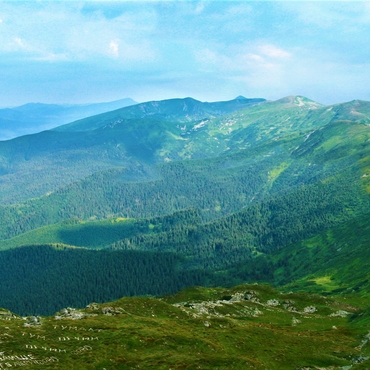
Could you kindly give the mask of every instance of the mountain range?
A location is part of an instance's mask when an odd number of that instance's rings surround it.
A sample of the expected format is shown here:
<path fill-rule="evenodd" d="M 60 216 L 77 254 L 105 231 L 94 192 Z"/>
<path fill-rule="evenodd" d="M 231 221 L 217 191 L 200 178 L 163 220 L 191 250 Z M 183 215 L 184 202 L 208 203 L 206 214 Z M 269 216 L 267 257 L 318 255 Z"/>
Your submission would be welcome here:
<path fill-rule="evenodd" d="M 35 133 L 83 118 L 101 113 L 110 111 L 127 106 L 137 104 L 134 100 L 127 98 L 120 100 L 104 103 L 73 105 L 74 104 L 66 105 L 35 103 L 29 103 L 21 106 L 9 108 L 4 108 L 0 109 L 0 140 L 8 140 L 18 136 Z"/>
<path fill-rule="evenodd" d="M 259 368 L 351 368 L 366 369 L 369 363 L 368 330 L 369 273 L 368 230 L 370 196 L 370 102 L 358 100 L 326 106 L 301 96 L 290 96 L 272 102 L 261 98 L 248 99 L 241 96 L 229 101 L 208 103 L 189 98 L 146 102 L 83 118 L 49 130 L 0 142 L 0 305 L 20 315 L 51 315 L 65 307 L 84 307 L 94 301 L 100 303 L 119 299 L 123 296 L 167 295 L 159 300 L 131 298 L 111 304 L 114 324 L 104 321 L 106 316 L 88 317 L 92 325 L 123 325 L 120 318 L 134 316 L 140 321 L 146 338 L 154 338 L 156 352 L 164 339 L 146 331 L 150 317 L 138 311 L 141 305 L 159 305 L 158 317 L 197 314 L 198 303 L 207 308 L 189 324 L 203 346 L 209 339 L 202 331 L 217 327 L 229 329 L 211 343 L 212 348 L 225 348 L 228 334 L 238 337 L 250 317 L 249 312 L 260 310 L 253 334 L 261 342 L 259 327 L 268 328 L 293 351 L 297 335 L 305 337 L 300 346 L 308 345 L 317 351 L 317 356 L 288 355 L 279 347 L 233 363 L 240 354 L 219 357 L 208 354 L 203 368 L 241 368 L 242 364 Z M 197 339 L 179 335 L 186 329 L 171 321 L 176 329 L 169 335 L 173 348 Z M 112 354 L 116 368 L 129 368 L 138 364 L 127 355 L 120 363 L 116 354 Z M 174 365 L 168 358 L 162 365 L 147 357 L 141 360 L 150 368 L 167 368 Z M 181 351 L 183 367 L 192 366 L 189 354 Z M 125 346 L 143 354 L 139 341 Z M 304 307 L 314 307 L 325 314 L 306 311 Z M 100 362 L 86 354 L 96 368 Z M 60 368 L 68 368 L 69 354 Z M 96 347 L 100 357 L 105 349 L 100 345 Z M 293 309 L 293 302 L 301 302 L 302 307 Z M 340 337 L 337 346 L 328 343 Z M 81 315 L 93 314 L 90 307 Z M 244 304 L 255 298 L 251 307 Z M 308 320 L 312 325 L 297 325 Z M 326 348 L 319 350 L 320 339 Z M 258 283 L 258 287 L 240 285 Z M 113 340 L 111 332 L 104 340 Z M 194 325 L 203 324 L 201 332 Z M 50 330 L 52 320 L 45 323 Z M 150 325 L 164 324 L 153 321 Z"/>

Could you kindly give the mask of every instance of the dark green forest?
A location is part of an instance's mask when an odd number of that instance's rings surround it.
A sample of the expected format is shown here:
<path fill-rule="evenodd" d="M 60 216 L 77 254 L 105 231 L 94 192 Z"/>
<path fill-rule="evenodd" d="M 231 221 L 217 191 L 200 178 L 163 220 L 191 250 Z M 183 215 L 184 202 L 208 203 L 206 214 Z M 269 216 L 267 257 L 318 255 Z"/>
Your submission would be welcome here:
<path fill-rule="evenodd" d="M 51 315 L 66 306 L 83 307 L 92 302 L 103 302 L 119 298 L 123 296 L 156 295 L 175 292 L 187 286 L 196 285 L 208 285 L 207 273 L 199 271 L 178 271 L 176 267 L 182 259 L 172 253 L 147 253 L 135 251 L 97 251 L 48 245 L 18 248 L 0 253 L 0 294 L 1 300 L 0 305 L 22 315 Z"/>

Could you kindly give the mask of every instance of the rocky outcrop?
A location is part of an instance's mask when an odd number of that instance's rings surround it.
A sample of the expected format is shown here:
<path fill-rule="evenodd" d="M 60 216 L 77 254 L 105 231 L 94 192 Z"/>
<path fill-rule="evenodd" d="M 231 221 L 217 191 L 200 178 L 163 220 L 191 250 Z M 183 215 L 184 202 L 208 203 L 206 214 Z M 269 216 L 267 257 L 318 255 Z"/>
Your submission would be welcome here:
<path fill-rule="evenodd" d="M 317 308 L 314 306 L 308 306 L 304 308 L 303 311 L 305 313 L 311 314 L 317 312 Z"/>
<path fill-rule="evenodd" d="M 265 303 L 269 306 L 279 306 L 280 304 L 281 303 L 277 300 L 275 299 L 271 299 L 269 300 Z"/>
<path fill-rule="evenodd" d="M 332 317 L 345 317 L 351 313 L 348 312 L 343 310 L 339 310 L 335 312 L 334 312 L 328 316 Z"/>
<path fill-rule="evenodd" d="M 57 313 L 54 318 L 57 320 L 65 319 L 78 320 L 82 319 L 86 317 L 95 316 L 97 316 L 97 314 L 89 314 L 73 308 L 67 307 L 69 308 L 64 308 Z"/>
<path fill-rule="evenodd" d="M 102 314 L 110 316 L 119 315 L 117 314 L 125 313 L 125 310 L 120 307 L 114 307 L 106 306 L 108 307 L 103 307 L 101 311 L 102 313 Z"/>
<path fill-rule="evenodd" d="M 36 316 L 31 316 L 27 317 L 23 317 L 23 320 L 27 321 L 22 325 L 25 327 L 29 327 L 40 326 L 41 324 L 41 318 Z"/>
<path fill-rule="evenodd" d="M 9 320 L 18 318 L 17 316 L 10 311 L 9 310 L 1 309 L 0 310 L 0 320 Z"/>

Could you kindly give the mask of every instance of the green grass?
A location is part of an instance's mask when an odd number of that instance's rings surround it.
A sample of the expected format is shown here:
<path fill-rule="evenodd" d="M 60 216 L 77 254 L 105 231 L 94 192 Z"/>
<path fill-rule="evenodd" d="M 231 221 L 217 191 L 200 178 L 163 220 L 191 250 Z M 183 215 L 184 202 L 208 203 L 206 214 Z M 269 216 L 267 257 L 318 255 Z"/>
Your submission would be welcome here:
<path fill-rule="evenodd" d="M 25 369 L 172 369 L 255 369 L 339 368 L 352 365 L 354 369 L 362 368 L 354 364 L 353 360 L 370 354 L 370 348 L 367 343 L 359 349 L 370 326 L 370 322 L 365 320 L 361 307 L 352 306 L 333 299 L 307 294 L 284 294 L 265 285 L 245 285 L 228 289 L 220 288 L 214 289 L 196 288 L 188 289 L 175 295 L 161 298 L 123 298 L 114 302 L 92 306 L 80 311 L 87 315 L 82 320 L 63 319 L 57 320 L 52 317 L 41 317 L 41 325 L 33 327 L 23 327 L 29 320 L 7 315 L 5 311 L 0 312 L 0 336 L 3 354 L 0 358 L 0 365 L 16 367 L 20 361 Z M 313 305 L 317 312 L 305 313 L 303 309 Z M 347 317 L 336 316 L 338 310 L 347 310 Z M 258 301 L 244 299 L 246 293 L 254 296 Z M 280 303 L 276 306 L 268 305 L 273 298 Z M 102 313 L 105 306 L 112 315 L 106 315 Z M 28 356 L 20 360 L 10 356 Z M 288 308 L 286 301 L 294 311 Z"/>
<path fill-rule="evenodd" d="M 369 270 L 370 252 L 370 231 L 369 214 L 365 214 L 319 234 L 314 237 L 288 247 L 270 257 L 276 260 L 277 265 L 282 261 L 287 261 L 287 265 L 283 268 L 278 268 L 274 274 L 278 281 L 283 273 L 289 271 L 289 279 L 293 282 L 288 285 L 288 289 L 296 289 L 330 293 L 343 292 L 347 294 L 354 291 L 370 298 L 370 274 Z"/>
<path fill-rule="evenodd" d="M 278 167 L 276 167 L 269 171 L 269 177 L 268 175 L 269 180 L 271 183 L 275 181 L 275 180 L 284 170 L 288 168 L 290 164 L 286 162 L 281 162 Z"/>

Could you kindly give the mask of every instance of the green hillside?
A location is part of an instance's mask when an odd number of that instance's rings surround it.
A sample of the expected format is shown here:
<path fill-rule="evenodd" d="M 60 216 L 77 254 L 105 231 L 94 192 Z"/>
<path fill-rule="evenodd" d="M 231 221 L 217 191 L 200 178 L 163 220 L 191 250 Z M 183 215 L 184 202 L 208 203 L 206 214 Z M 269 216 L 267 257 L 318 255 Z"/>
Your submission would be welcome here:
<path fill-rule="evenodd" d="M 367 369 L 370 363 L 370 351 L 368 336 L 370 322 L 365 301 L 360 300 L 349 302 L 307 294 L 282 293 L 263 285 L 244 285 L 229 289 L 219 288 L 215 289 L 193 288 L 161 299 L 149 298 L 123 298 L 117 301 L 103 304 L 90 303 L 85 309 L 64 308 L 51 317 L 19 317 L 6 310 L 0 310 L 1 319 L 0 323 L 2 346 L 0 363 L 4 368 L 21 366 L 28 369 L 132 369 L 136 368 L 155 369 L 249 369 Z"/>
<path fill-rule="evenodd" d="M 82 307 L 93 301 L 104 302 L 124 296 L 145 295 L 156 295 L 175 292 L 185 287 L 195 285 L 207 285 L 208 276 L 213 276 L 203 271 L 183 271 L 177 268 L 182 258 L 172 253 L 154 253 L 135 251 L 98 251 L 81 248 L 75 248 L 63 245 L 40 245 L 13 249 L 0 252 L 0 276 L 1 280 L 0 289 L 0 305 L 22 315 L 49 315 L 66 306 Z"/>
<path fill-rule="evenodd" d="M 136 219 L 114 218 L 97 221 L 88 221 L 72 219 L 48 226 L 41 227 L 10 239 L 0 241 L 0 249 L 3 250 L 23 246 L 46 244 L 61 244 L 88 248 L 91 249 L 101 249 L 121 240 L 139 235 L 159 233 L 189 227 L 200 224 L 201 220 L 198 212 L 194 210 L 184 210 L 167 216 L 145 219 Z"/>
<path fill-rule="evenodd" d="M 331 197 L 347 209 L 348 217 L 365 212 L 368 200 L 369 144 L 369 133 L 367 124 L 348 121 L 337 121 L 303 135 L 298 134 L 263 143 L 237 153 L 203 160 L 179 161 L 157 165 L 151 173 L 152 179 L 140 182 L 140 178 L 145 177 L 146 169 L 141 166 L 125 170 L 119 168 L 98 172 L 84 179 L 61 188 L 45 196 L 22 203 L 0 207 L 0 212 L 3 222 L 0 228 L 0 238 L 5 239 L 39 227 L 60 222 L 75 217 L 79 219 L 119 217 L 130 218 L 145 218 L 168 214 L 187 208 L 198 208 L 203 221 L 209 221 L 226 216 L 277 197 L 286 196 L 292 199 L 298 194 L 305 194 L 301 201 L 309 203 L 309 189 L 317 189 L 321 194 L 323 202 Z M 284 208 L 290 204 L 285 202 Z"/>
<path fill-rule="evenodd" d="M 282 281 L 291 281 L 290 286 L 313 291 L 350 293 L 359 292 L 369 297 L 370 293 L 370 274 L 369 270 L 370 254 L 369 213 L 319 234 L 313 238 L 307 239 L 286 248 L 277 255 L 277 266 L 281 266 L 275 270 L 276 279 Z M 285 278 L 289 275 L 288 280 Z"/>
<path fill-rule="evenodd" d="M 5 204 L 16 203 L 51 193 L 62 187 L 92 175 L 97 172 L 118 168 L 127 172 L 126 180 L 135 181 L 149 180 L 158 177 L 156 164 L 182 160 L 219 157 L 228 153 L 237 153 L 245 149 L 253 149 L 257 145 L 289 137 L 291 135 L 303 138 L 315 130 L 339 119 L 359 122 L 364 124 L 369 121 L 369 102 L 354 102 L 325 107 L 302 97 L 289 97 L 275 102 L 249 103 L 243 104 L 238 100 L 213 104 L 227 106 L 231 104 L 232 108 L 213 108 L 211 115 L 200 114 L 198 118 L 181 109 L 187 101 L 179 99 L 164 101 L 163 106 L 172 114 L 153 114 L 145 108 L 145 104 L 158 110 L 161 104 L 147 103 L 88 118 L 86 123 L 78 121 L 73 124 L 74 131 L 49 131 L 0 142 L 0 178 L 3 185 L 0 189 L 0 203 Z M 201 112 L 213 103 L 199 103 Z M 187 123 L 181 122 L 181 117 L 187 117 Z M 124 114 L 126 110 L 133 113 Z"/>

